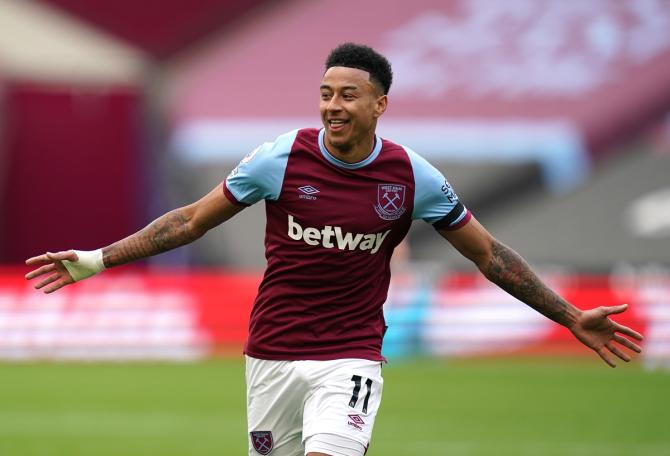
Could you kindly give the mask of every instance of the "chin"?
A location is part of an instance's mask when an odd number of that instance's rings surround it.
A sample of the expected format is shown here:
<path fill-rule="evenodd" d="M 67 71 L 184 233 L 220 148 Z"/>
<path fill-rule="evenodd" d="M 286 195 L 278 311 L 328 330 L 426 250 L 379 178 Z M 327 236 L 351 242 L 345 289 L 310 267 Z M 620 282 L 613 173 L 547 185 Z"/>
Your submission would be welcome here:
<path fill-rule="evenodd" d="M 348 141 L 341 139 L 343 140 L 333 140 L 332 137 L 329 142 L 331 146 L 335 148 L 339 151 L 347 151 L 351 149 L 351 145 Z"/>
<path fill-rule="evenodd" d="M 350 143 L 349 138 L 333 133 L 327 130 L 327 142 L 334 147 L 341 148 L 348 148 Z"/>

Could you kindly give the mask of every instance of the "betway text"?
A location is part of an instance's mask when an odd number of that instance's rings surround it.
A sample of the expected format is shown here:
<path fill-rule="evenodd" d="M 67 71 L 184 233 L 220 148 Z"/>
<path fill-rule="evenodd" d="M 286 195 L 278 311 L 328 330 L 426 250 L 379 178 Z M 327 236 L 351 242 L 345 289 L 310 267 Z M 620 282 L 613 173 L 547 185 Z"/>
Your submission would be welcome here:
<path fill-rule="evenodd" d="M 370 234 L 343 232 L 341 227 L 326 225 L 321 229 L 310 227 L 303 228 L 293 217 L 292 215 L 288 215 L 288 235 L 291 239 L 303 241 L 309 245 L 315 246 L 320 245 L 325 248 L 337 248 L 341 250 L 354 250 L 358 249 L 362 251 L 369 250 L 371 254 L 375 254 L 379 249 L 391 230 L 383 232 Z"/>

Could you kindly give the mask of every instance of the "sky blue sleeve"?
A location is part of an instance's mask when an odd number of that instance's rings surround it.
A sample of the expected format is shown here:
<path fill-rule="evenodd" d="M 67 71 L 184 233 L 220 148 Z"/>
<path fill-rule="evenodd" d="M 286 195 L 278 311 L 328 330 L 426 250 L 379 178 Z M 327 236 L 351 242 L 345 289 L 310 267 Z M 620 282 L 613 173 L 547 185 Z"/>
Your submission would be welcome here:
<path fill-rule="evenodd" d="M 469 218 L 469 212 L 463 205 L 443 174 L 424 159 L 409 148 L 405 148 L 409 156 L 413 171 L 415 184 L 414 207 L 411 219 L 422 219 L 440 229 L 444 228 L 448 229 L 457 227 Z"/>
<path fill-rule="evenodd" d="M 280 136 L 273 143 L 264 143 L 242 159 L 236 168 L 232 170 L 226 179 L 225 184 L 226 189 L 234 198 L 236 203 L 251 205 L 263 199 L 276 200 L 280 194 L 289 155 L 297 134 L 298 129 Z"/>

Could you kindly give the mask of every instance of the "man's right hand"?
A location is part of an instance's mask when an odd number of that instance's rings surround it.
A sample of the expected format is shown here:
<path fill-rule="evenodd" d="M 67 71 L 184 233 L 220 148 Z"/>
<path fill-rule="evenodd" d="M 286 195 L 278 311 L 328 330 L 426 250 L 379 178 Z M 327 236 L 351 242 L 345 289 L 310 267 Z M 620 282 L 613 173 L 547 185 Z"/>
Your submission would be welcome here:
<path fill-rule="evenodd" d="M 64 265 L 63 260 L 75 262 L 79 259 L 74 250 L 68 250 L 55 253 L 48 252 L 42 255 L 36 256 L 26 260 L 26 265 L 33 266 L 42 265 L 25 275 L 25 279 L 29 280 L 45 275 L 47 276 L 35 284 L 35 289 L 43 289 L 44 293 L 51 293 L 61 288 L 74 282 L 74 280 Z"/>

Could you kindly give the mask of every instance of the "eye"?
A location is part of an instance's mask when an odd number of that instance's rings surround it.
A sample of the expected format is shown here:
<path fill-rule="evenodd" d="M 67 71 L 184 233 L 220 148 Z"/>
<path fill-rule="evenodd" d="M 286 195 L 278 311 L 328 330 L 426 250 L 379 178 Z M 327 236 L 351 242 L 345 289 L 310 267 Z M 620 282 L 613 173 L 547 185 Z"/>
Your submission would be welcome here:
<path fill-rule="evenodd" d="M 327 100 L 331 98 L 331 95 L 327 93 L 321 93 L 321 99 L 323 100 Z"/>
<path fill-rule="evenodd" d="M 346 93 L 343 95 L 343 99 L 349 101 L 356 99 L 354 98 L 356 97 L 352 94 Z"/>

